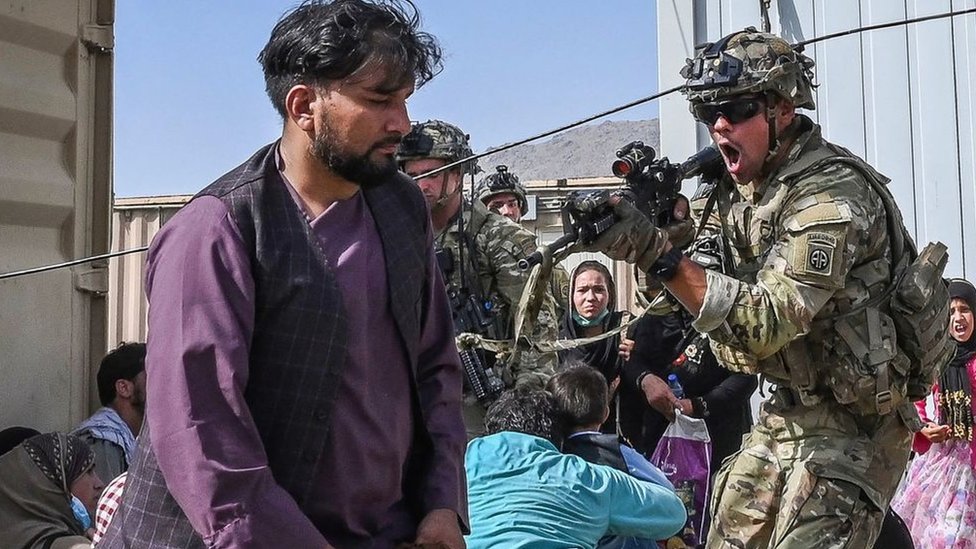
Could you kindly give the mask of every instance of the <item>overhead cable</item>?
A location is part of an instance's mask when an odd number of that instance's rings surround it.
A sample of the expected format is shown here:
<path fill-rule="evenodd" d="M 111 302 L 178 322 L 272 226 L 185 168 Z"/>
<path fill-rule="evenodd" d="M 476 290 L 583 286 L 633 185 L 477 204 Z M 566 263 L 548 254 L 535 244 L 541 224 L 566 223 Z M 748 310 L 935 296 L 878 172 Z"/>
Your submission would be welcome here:
<path fill-rule="evenodd" d="M 118 251 L 64 262 L 55 264 L 4 273 L 0 273 L 0 280 L 35 274 L 58 269 L 70 267 L 86 263 L 93 262 L 145 251 L 148 249 L 148 246 L 141 247 Z"/>
<path fill-rule="evenodd" d="M 582 125 L 587 123 L 651 101 L 681 90 L 684 86 L 680 85 L 669 89 L 625 104 L 560 127 L 453 162 L 415 177 L 414 179 L 420 179 L 434 175 L 465 163 L 473 161 L 523 145 Z M 795 43 L 793 47 L 800 50 L 811 44 L 854 34 L 934 20 L 976 13 L 976 7 L 962 10 L 860 27 L 828 34 Z M 125 255 L 146 251 L 149 246 L 144 246 L 40 267 L 4 273 L 0 273 L 0 280 L 29 275 Z M 705 45 L 698 45 L 695 49 L 701 49 Z"/>

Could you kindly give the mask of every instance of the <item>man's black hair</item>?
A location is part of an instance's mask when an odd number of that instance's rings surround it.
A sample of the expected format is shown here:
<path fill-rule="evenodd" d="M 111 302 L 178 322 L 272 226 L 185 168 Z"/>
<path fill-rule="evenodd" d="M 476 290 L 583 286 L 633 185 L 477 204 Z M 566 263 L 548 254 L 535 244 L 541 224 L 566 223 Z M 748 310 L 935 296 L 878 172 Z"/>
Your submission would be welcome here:
<path fill-rule="evenodd" d="M 145 369 L 146 343 L 124 343 L 104 357 L 101 361 L 97 375 L 97 385 L 100 401 L 103 406 L 109 406 L 117 396 L 115 386 L 116 381 L 120 379 L 131 381 Z"/>
<path fill-rule="evenodd" d="M 552 395 L 557 416 L 562 424 L 570 430 L 603 422 L 609 401 L 609 397 L 606 379 L 599 371 L 579 361 L 568 364 L 549 379 L 546 388 Z"/>
<path fill-rule="evenodd" d="M 490 435 L 505 431 L 517 432 L 545 438 L 557 446 L 561 446 L 563 434 L 556 418 L 552 397 L 548 392 L 540 389 L 514 389 L 505 392 L 488 408 L 485 418 L 486 434 Z"/>
<path fill-rule="evenodd" d="M 434 77 L 441 69 L 441 51 L 435 37 L 419 30 L 420 18 L 416 7 L 408 0 L 382 0 L 374 2 L 363 0 L 306 1 L 281 18 L 273 29 L 270 39 L 258 56 L 264 72 L 267 92 L 275 108 L 285 117 L 285 97 L 292 87 L 299 84 L 322 85 L 349 77 L 366 66 L 380 67 L 389 73 L 384 84 L 392 91 L 413 82 L 418 88 Z"/>

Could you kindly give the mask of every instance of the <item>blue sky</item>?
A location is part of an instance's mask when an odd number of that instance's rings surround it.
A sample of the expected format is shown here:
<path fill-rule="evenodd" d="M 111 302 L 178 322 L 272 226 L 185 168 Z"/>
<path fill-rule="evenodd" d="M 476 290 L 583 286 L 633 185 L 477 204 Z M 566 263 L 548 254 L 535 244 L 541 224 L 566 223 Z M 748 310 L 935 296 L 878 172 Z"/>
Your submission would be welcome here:
<path fill-rule="evenodd" d="M 470 134 L 476 151 L 518 140 L 653 93 L 657 90 L 656 0 L 494 0 L 478 2 L 467 0 L 415 0 L 424 20 L 423 28 L 438 37 L 445 54 L 443 72 L 413 96 L 408 104 L 412 120 L 440 118 L 457 124 Z M 256 149 L 280 135 L 280 121 L 264 93 L 263 79 L 256 58 L 279 16 L 297 3 L 292 0 L 169 0 L 165 2 L 118 1 L 116 23 L 115 146 L 115 193 L 119 197 L 193 193 L 247 158 Z M 658 107 L 654 104 L 632 108 L 609 118 L 620 120 L 656 118 Z"/>

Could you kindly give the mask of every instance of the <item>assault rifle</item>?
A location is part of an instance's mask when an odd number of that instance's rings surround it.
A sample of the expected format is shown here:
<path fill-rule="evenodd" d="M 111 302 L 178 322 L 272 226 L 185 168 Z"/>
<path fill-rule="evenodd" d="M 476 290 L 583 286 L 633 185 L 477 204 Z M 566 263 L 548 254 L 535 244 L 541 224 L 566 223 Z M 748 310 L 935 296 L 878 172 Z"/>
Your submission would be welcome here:
<path fill-rule="evenodd" d="M 719 151 L 713 146 L 706 147 L 680 164 L 671 163 L 666 157 L 657 160 L 655 150 L 641 141 L 634 141 L 616 151 L 617 160 L 612 163 L 611 169 L 614 175 L 624 180 L 622 187 L 612 193 L 606 190 L 586 191 L 577 191 L 570 194 L 562 209 L 563 235 L 548 246 L 554 254 L 574 243 L 589 244 L 617 221 L 610 202 L 611 196 L 618 195 L 631 202 L 642 213 L 658 226 L 662 227 L 670 223 L 672 214 L 683 180 L 710 172 L 718 166 L 721 159 Z M 542 252 L 537 252 L 518 262 L 519 269 L 527 270 L 542 261 Z"/>
<path fill-rule="evenodd" d="M 469 348 L 459 348 L 466 384 L 482 405 L 486 407 L 496 399 L 505 388 L 503 381 L 491 366 L 486 366 L 484 359 L 477 349 Z M 482 335 L 489 334 L 494 324 L 494 319 L 474 295 L 468 295 L 465 299 L 462 291 L 458 289 L 451 289 L 448 293 L 451 308 L 454 320 L 456 334 L 467 333 Z"/>
<path fill-rule="evenodd" d="M 447 293 L 455 329 L 455 334 L 470 333 L 492 337 L 495 324 L 493 311 L 467 290 L 448 283 Z M 465 384 L 482 404 L 486 407 L 497 398 L 504 389 L 504 383 L 492 367 L 485 365 L 485 360 L 478 350 L 468 347 L 458 348 L 464 371 Z M 450 249 L 441 249 L 436 254 L 437 262 L 445 281 L 450 281 L 452 272 L 456 266 Z"/>

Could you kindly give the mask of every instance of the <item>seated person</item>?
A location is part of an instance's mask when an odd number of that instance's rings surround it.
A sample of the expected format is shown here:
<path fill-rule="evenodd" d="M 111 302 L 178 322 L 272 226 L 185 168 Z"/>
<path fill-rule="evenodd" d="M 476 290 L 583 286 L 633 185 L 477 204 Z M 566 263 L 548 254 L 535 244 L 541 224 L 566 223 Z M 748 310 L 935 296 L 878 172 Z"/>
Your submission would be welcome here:
<path fill-rule="evenodd" d="M 76 428 L 72 433 L 88 442 L 95 452 L 95 469 L 101 479 L 111 480 L 127 470 L 136 447 L 136 439 L 144 419 L 146 378 L 145 369 L 146 345 L 142 343 L 124 343 L 102 359 L 97 375 L 97 385 L 100 400 L 103 406 Z"/>
<path fill-rule="evenodd" d="M 681 500 L 669 488 L 641 480 L 613 468 L 590 463 L 577 456 L 564 454 L 557 450 L 562 438 L 555 417 L 552 397 L 547 391 L 518 389 L 504 393 L 488 410 L 485 419 L 486 435 L 470 441 L 465 455 L 471 534 L 465 537 L 468 549 L 530 547 L 534 549 L 579 547 L 593 548 L 604 535 L 637 536 L 649 539 L 667 538 L 680 530 L 687 518 Z"/>
<path fill-rule="evenodd" d="M 625 321 L 625 312 L 615 310 L 616 292 L 614 280 L 608 268 L 598 261 L 590 260 L 581 263 L 574 269 L 570 284 L 571 292 L 570 307 L 563 317 L 560 332 L 560 339 L 588 338 L 601 335 L 617 328 Z M 635 343 L 619 333 L 608 338 L 592 342 L 575 348 L 560 350 L 558 356 L 560 369 L 571 363 L 582 363 L 595 369 L 601 373 L 610 389 L 610 400 L 615 401 L 620 379 L 621 366 L 629 357 Z M 617 433 L 617 419 L 614 413 L 616 406 L 611 406 L 611 414 L 599 430 L 606 433 Z"/>
<path fill-rule="evenodd" d="M 630 474 L 642 480 L 648 481 L 674 489 L 662 471 L 651 463 L 617 435 L 603 434 L 599 430 L 609 413 L 609 397 L 606 385 L 600 373 L 582 363 L 569 363 L 549 380 L 546 388 L 553 396 L 556 416 L 566 435 L 562 447 L 563 452 L 580 456 L 592 463 L 610 466 Z"/>
<path fill-rule="evenodd" d="M 31 549 L 77 549 L 91 547 L 91 522 L 103 484 L 93 469 L 94 455 L 90 446 L 78 437 L 61 433 L 49 433 L 32 437 L 0 457 L 0 542 L 1 546 Z"/>
<path fill-rule="evenodd" d="M 18 446 L 25 440 L 41 433 L 34 429 L 26 427 L 15 426 L 0 431 L 0 455 L 4 454 Z"/>
<path fill-rule="evenodd" d="M 95 531 L 92 540 L 92 547 L 97 546 L 107 531 L 110 524 L 120 504 L 127 477 L 127 471 L 114 479 L 106 486 L 99 499 L 94 524 Z"/>
<path fill-rule="evenodd" d="M 651 482 L 673 489 L 665 474 L 616 435 L 604 434 L 599 431 L 609 414 L 609 395 L 604 378 L 599 372 L 581 363 L 567 363 L 565 368 L 557 373 L 547 382 L 547 389 L 553 396 L 556 415 L 566 434 L 562 449 L 564 453 L 577 455 L 591 463 L 610 466 L 630 474 L 639 479 Z M 607 536 L 600 541 L 598 547 L 656 548 L 657 544 L 652 540 Z"/>

